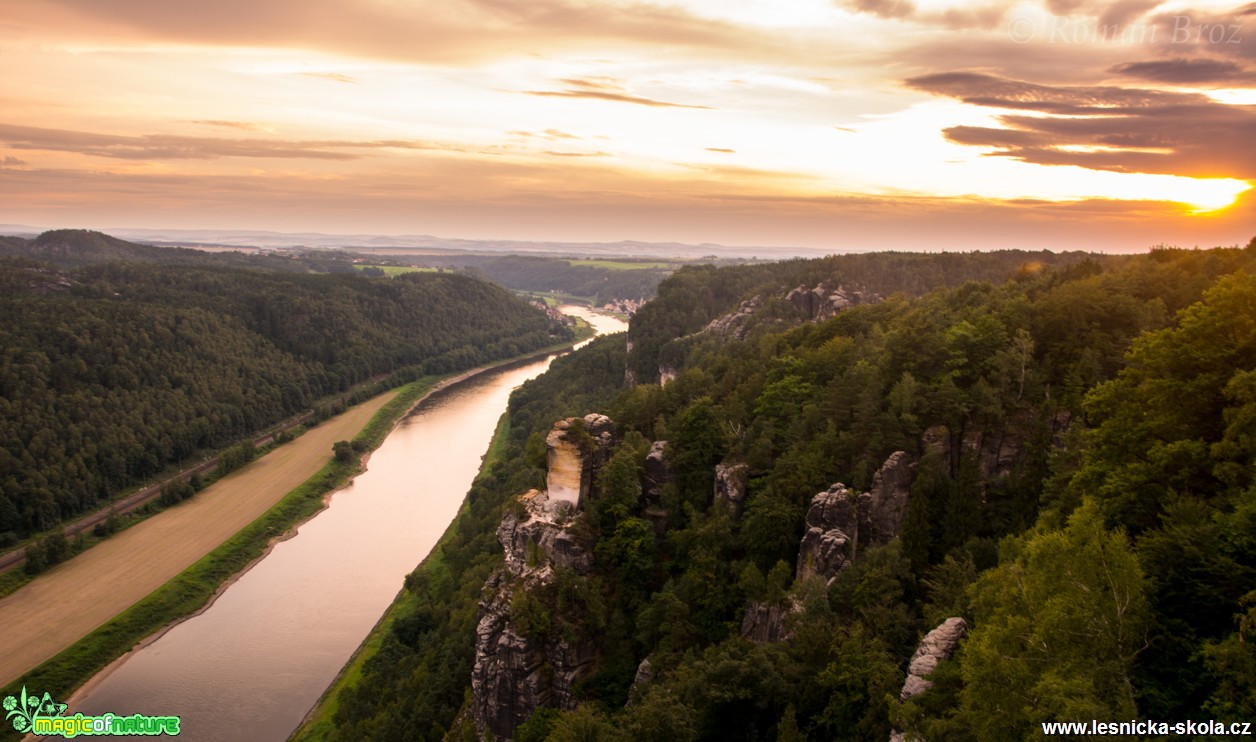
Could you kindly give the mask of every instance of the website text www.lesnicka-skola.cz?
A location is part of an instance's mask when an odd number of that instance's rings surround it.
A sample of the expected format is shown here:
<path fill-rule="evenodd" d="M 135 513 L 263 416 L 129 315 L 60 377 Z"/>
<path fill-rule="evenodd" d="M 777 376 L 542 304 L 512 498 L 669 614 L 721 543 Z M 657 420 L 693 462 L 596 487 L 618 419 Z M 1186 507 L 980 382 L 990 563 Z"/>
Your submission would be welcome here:
<path fill-rule="evenodd" d="M 1044 735 L 1172 735 L 1194 736 L 1199 735 L 1234 736 L 1253 736 L 1253 722 L 1222 722 L 1213 720 L 1199 721 L 1160 722 L 1149 720 L 1140 721 L 1108 722 L 1093 720 L 1086 722 L 1043 722 L 1042 729 Z"/>

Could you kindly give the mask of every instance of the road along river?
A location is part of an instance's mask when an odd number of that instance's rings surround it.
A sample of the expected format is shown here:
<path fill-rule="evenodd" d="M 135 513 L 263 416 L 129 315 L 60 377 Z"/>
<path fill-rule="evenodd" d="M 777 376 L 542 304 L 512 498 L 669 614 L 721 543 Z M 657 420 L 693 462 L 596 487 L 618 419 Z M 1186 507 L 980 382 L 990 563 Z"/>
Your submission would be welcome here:
<path fill-rule="evenodd" d="M 171 628 L 154 641 L 124 657 L 92 680 L 69 701 L 69 714 L 182 716 L 180 740 L 286 740 L 396 596 L 404 577 L 425 557 L 452 520 L 472 482 L 512 389 L 543 372 L 556 355 L 479 374 L 429 397 L 405 418 L 370 457 L 366 471 L 331 498 L 330 505 L 226 588 L 207 610 Z M 578 307 L 564 307 L 562 311 L 586 318 L 602 334 L 626 330 L 625 322 Z"/>

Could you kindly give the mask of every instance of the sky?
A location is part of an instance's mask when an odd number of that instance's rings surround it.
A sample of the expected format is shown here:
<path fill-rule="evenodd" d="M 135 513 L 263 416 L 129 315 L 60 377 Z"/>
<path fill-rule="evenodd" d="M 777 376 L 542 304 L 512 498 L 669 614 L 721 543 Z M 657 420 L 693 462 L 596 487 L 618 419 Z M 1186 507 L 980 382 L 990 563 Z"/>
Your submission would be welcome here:
<path fill-rule="evenodd" d="M 1184 247 L 1247 244 L 1256 229 L 1256 3 L 1062 0 L 677 0 L 673 2 L 586 0 L 3 0 L 0 26 L 0 223 L 83 228 L 253 229 L 559 241 L 667 241 L 850 250 L 1086 249 L 1120 253 L 1166 244 Z"/>

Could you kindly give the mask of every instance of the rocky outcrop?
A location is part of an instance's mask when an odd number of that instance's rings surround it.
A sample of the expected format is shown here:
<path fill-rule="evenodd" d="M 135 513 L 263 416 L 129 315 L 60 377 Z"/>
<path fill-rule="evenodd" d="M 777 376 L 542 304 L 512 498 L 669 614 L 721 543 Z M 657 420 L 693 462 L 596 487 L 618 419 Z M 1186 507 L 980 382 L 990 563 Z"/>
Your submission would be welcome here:
<path fill-rule="evenodd" d="M 678 374 L 677 370 L 671 366 L 666 364 L 662 364 L 658 367 L 659 383 L 660 386 L 665 386 L 676 379 Z"/>
<path fill-rule="evenodd" d="M 960 642 L 966 635 L 968 627 L 964 619 L 959 617 L 953 617 L 947 619 L 924 637 L 914 653 L 908 668 L 908 675 L 900 693 L 900 701 L 905 701 L 926 691 L 933 685 L 927 678 L 936 668 L 940 662 L 952 658 Z"/>
<path fill-rule="evenodd" d="M 1027 412 L 1014 417 L 997 430 L 953 430 L 944 425 L 931 426 L 921 434 L 922 452 L 940 456 L 953 472 L 957 471 L 964 455 L 975 456 L 982 481 L 1008 476 L 1026 457 L 1032 446 L 1030 442 L 1035 436 L 1034 429 L 1038 425 Z M 1056 444 L 1060 444 L 1072 421 L 1072 414 L 1062 409 L 1049 420 L 1047 430 Z"/>
<path fill-rule="evenodd" d="M 742 637 L 758 644 L 776 643 L 790 639 L 786 620 L 790 615 L 799 611 L 801 607 L 791 602 L 784 605 L 752 601 L 746 609 L 741 626 L 740 633 Z"/>
<path fill-rule="evenodd" d="M 795 577 L 800 580 L 818 574 L 829 581 L 846 568 L 856 555 L 859 524 L 858 494 L 851 491 L 843 483 L 836 483 L 826 491 L 814 496 L 806 517 L 806 529 L 801 543 Z"/>
<path fill-rule="evenodd" d="M 553 589 L 556 569 L 569 569 L 578 574 L 588 574 L 594 566 L 594 544 L 586 529 L 577 528 L 581 507 L 587 499 L 598 468 L 606 461 L 613 445 L 613 423 L 603 415 L 588 415 L 582 419 L 572 418 L 557 422 L 547 437 L 547 488 L 522 494 L 504 516 L 496 534 L 504 550 L 504 566 L 487 580 L 476 629 L 476 651 L 471 680 L 471 715 L 480 731 L 494 739 L 510 739 L 516 727 L 540 707 L 573 708 L 573 688 L 589 672 L 597 651 L 596 638 L 551 629 L 549 616 L 539 622 L 533 615 L 543 596 Z"/>
<path fill-rule="evenodd" d="M 660 502 L 663 487 L 672 481 L 672 473 L 666 458 L 665 453 L 668 444 L 667 440 L 658 440 L 653 443 L 647 455 L 644 466 L 644 473 L 645 485 L 642 491 L 648 504 L 656 504 Z"/>
<path fill-rule="evenodd" d="M 833 316 L 845 308 L 875 301 L 876 297 L 854 289 L 849 289 L 840 285 L 831 289 L 828 284 L 823 282 L 812 288 L 799 286 L 788 293 L 785 298 L 789 303 L 802 312 L 811 320 L 819 321 Z"/>
<path fill-rule="evenodd" d="M 704 327 L 702 332 L 737 340 L 744 340 L 748 333 L 750 320 L 755 312 L 763 306 L 763 296 L 756 296 L 746 301 L 742 302 L 736 310 L 713 320 Z"/>
<path fill-rule="evenodd" d="M 624 376 L 624 386 L 630 388 L 636 386 L 636 377 L 630 363 L 625 365 Z M 626 357 L 631 358 L 634 348 L 634 344 L 632 340 L 626 340 Z"/>
<path fill-rule="evenodd" d="M 907 455 L 900 451 L 890 456 L 874 477 L 872 489 L 865 493 L 856 493 L 839 482 L 814 497 L 806 516 L 806 528 L 800 548 L 796 573 L 799 580 L 816 574 L 830 582 L 856 559 L 861 550 L 873 545 L 888 543 L 899 535 L 905 517 L 910 491 L 912 472 Z"/>
<path fill-rule="evenodd" d="M 904 702 L 927 691 L 934 684 L 927 678 L 937 667 L 940 662 L 950 659 L 967 633 L 968 627 L 963 618 L 953 617 L 947 619 L 923 638 L 918 646 L 909 664 L 908 675 L 900 693 L 900 702 Z M 911 740 L 921 741 L 919 735 L 910 735 L 899 729 L 892 729 L 889 742 L 907 742 Z"/>
<path fill-rule="evenodd" d="M 511 510 L 505 514 L 496 532 L 499 542 L 503 545 L 505 567 L 510 576 L 518 578 L 538 566 L 554 566 L 570 568 L 579 574 L 587 574 L 593 567 L 592 545 L 584 543 L 573 534 L 565 521 L 569 520 L 567 509 L 554 509 L 549 506 L 547 492 L 531 490 L 518 498 L 518 502 L 523 505 L 522 512 Z"/>
<path fill-rule="evenodd" d="M 869 498 L 867 513 L 872 543 L 886 543 L 898 536 L 905 520 L 913 473 L 909 458 L 905 452 L 897 451 L 890 456 L 874 476 L 873 482 L 868 494 Z"/>
<path fill-rule="evenodd" d="M 729 464 L 720 463 L 716 466 L 715 471 L 714 492 L 713 499 L 715 503 L 724 505 L 735 519 L 739 518 L 742 512 L 745 498 L 748 478 L 748 467 L 745 463 Z"/>
<path fill-rule="evenodd" d="M 577 417 L 556 422 L 546 439 L 547 453 L 546 459 L 547 469 L 546 489 L 548 496 L 546 500 L 547 507 L 555 511 L 565 507 L 574 510 L 578 509 L 591 484 L 593 469 L 604 461 L 606 449 L 611 445 L 613 425 L 605 415 L 589 414 L 576 426 Z M 576 429 L 582 429 L 588 437 L 578 435 Z"/>
<path fill-rule="evenodd" d="M 572 643 L 560 635 L 532 635 L 522 632 L 510 615 L 517 591 L 539 589 L 539 575 L 516 583 L 498 572 L 485 584 L 489 597 L 480 604 L 481 618 L 476 627 L 476 651 L 471 680 L 472 691 L 471 714 L 479 729 L 493 739 L 509 739 L 520 724 L 541 707 L 574 708 L 573 689 L 577 681 L 588 674 L 597 651 L 596 642 L 586 639 Z"/>
<path fill-rule="evenodd" d="M 628 693 L 627 705 L 631 705 L 638 701 L 643 697 L 654 677 L 654 669 L 648 656 L 641 661 L 638 667 Z"/>

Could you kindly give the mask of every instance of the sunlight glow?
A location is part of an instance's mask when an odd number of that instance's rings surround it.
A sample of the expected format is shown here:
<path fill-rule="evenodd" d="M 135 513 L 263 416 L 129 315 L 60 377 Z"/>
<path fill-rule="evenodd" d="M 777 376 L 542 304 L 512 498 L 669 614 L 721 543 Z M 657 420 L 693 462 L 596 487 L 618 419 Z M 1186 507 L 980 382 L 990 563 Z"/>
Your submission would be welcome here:
<path fill-rule="evenodd" d="M 1231 105 L 1256 105 L 1256 88 L 1238 88 L 1234 89 L 1220 89 L 1204 91 L 1204 94 L 1216 101 Z"/>

